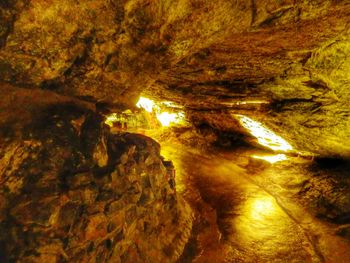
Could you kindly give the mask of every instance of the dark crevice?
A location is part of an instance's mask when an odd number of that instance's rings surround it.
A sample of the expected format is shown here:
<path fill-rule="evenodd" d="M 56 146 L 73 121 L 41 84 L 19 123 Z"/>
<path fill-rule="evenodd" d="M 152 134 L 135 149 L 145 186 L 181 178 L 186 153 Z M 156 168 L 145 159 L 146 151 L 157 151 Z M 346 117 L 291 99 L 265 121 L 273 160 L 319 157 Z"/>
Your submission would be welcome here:
<path fill-rule="evenodd" d="M 22 12 L 27 9 L 26 8 L 30 2 L 29 0 L 1 0 L 0 3 L 0 8 L 4 10 L 10 10 L 11 15 L 10 19 L 7 20 L 6 18 L 2 17 L 1 16 L 2 11 L 1 13 L 0 11 L 0 22 L 4 27 L 5 25 L 6 29 L 2 35 L 0 35 L 0 48 L 2 48 L 7 45 L 6 44 L 8 36 L 12 33 L 14 29 L 14 25 L 20 13 L 19 10 L 16 10 L 16 6 L 19 2 L 23 2 L 23 6 L 20 11 Z"/>
<path fill-rule="evenodd" d="M 315 89 L 324 89 L 328 90 L 330 89 L 327 84 L 323 80 L 319 80 L 315 81 L 309 80 L 310 81 L 305 81 L 304 83 L 305 85 Z"/>
<path fill-rule="evenodd" d="M 46 80 L 41 83 L 40 86 L 41 89 L 49 90 L 56 91 L 54 90 L 59 90 L 62 84 L 58 79 L 53 79 L 51 80 Z"/>
<path fill-rule="evenodd" d="M 311 97 L 311 99 L 295 98 L 291 98 L 293 99 L 275 100 L 269 105 L 269 107 L 272 111 L 279 112 L 290 110 L 298 110 L 296 111 L 307 110 L 311 112 L 312 112 L 319 109 L 322 105 L 321 103 L 316 102 L 315 103 Z"/>
<path fill-rule="evenodd" d="M 294 8 L 290 6 L 286 6 L 288 7 L 283 7 L 275 11 L 268 17 L 260 23 L 259 23 L 258 27 L 263 27 L 271 25 L 274 22 L 278 19 L 282 17 L 285 13 Z"/>
<path fill-rule="evenodd" d="M 256 21 L 257 13 L 256 0 L 251 0 L 251 14 L 252 12 L 251 17 L 252 17 L 251 20 L 251 24 L 252 26 L 255 22 Z"/>
<path fill-rule="evenodd" d="M 197 87 L 203 87 L 210 86 L 214 87 L 216 86 L 219 88 L 224 88 L 228 90 L 229 91 L 234 91 L 241 94 L 241 95 L 243 94 L 239 92 L 245 91 L 248 89 L 256 89 L 257 85 L 254 83 L 248 83 L 243 80 L 242 80 L 236 79 L 238 80 L 234 80 L 226 81 L 227 80 L 217 81 L 197 82 L 198 83 L 190 84 L 185 86 L 177 85 L 169 85 L 168 89 L 172 90 L 177 89 L 189 89 Z"/>
<path fill-rule="evenodd" d="M 326 158 L 316 158 L 315 161 L 314 166 L 315 168 L 331 170 L 342 168 L 347 168 L 347 166 L 350 170 L 350 160 L 339 158 L 334 158 L 328 157 Z"/>

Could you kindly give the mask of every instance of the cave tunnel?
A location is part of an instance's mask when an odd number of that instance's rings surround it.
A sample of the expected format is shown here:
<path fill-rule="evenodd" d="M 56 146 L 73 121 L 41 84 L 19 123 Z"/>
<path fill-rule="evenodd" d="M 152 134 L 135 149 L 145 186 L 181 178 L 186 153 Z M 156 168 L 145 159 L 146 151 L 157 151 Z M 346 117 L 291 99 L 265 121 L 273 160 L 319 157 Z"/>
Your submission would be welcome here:
<path fill-rule="evenodd" d="M 350 2 L 346 0 L 215 0 L 0 0 L 0 262 L 59 263 L 63 262 L 170 263 L 224 263 L 293 263 L 350 263 Z"/>

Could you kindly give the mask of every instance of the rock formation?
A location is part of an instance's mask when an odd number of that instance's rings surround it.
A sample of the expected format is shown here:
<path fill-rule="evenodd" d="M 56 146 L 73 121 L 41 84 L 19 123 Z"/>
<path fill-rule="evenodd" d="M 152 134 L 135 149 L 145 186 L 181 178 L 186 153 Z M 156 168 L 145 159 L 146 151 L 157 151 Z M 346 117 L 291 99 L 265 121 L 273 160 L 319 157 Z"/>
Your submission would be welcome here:
<path fill-rule="evenodd" d="M 174 262 L 180 255 L 190 234 L 192 218 L 191 212 L 180 196 L 177 196 L 174 181 L 174 168 L 162 159 L 159 153 L 160 147 L 156 142 L 145 136 L 127 133 L 111 134 L 101 120 L 101 116 L 76 100 L 55 94 L 49 91 L 23 89 L 2 85 L 2 96 L 0 100 L 1 125 L 0 170 L 0 262 L 146 262 L 150 258 L 155 262 Z"/>
<path fill-rule="evenodd" d="M 72 262 L 100 259 L 143 262 L 151 256 L 162 262 L 173 262 L 183 246 L 191 224 L 189 212 L 166 178 L 166 170 L 159 154 L 159 146 L 148 138 L 130 134 L 112 135 L 104 126 L 100 110 L 133 108 L 141 92 L 155 98 L 173 101 L 183 106 L 190 120 L 196 125 L 208 126 L 221 132 L 236 133 L 244 132 L 233 114 L 244 114 L 261 122 L 282 136 L 298 151 L 305 151 L 323 157 L 350 158 L 350 4 L 348 0 L 261 0 L 219 0 L 213 1 L 193 0 L 1 0 L 0 7 L 0 183 L 0 242 L 1 260 L 19 260 L 33 262 L 66 260 Z M 176 228 L 176 224 L 187 226 Z"/>
<path fill-rule="evenodd" d="M 174 100 L 192 109 L 234 108 L 235 113 L 240 110 L 259 119 L 291 141 L 294 147 L 324 156 L 350 157 L 349 135 L 349 66 L 350 6 L 348 1 L 274 1 L 270 0 L 258 1 L 199 1 L 93 0 L 86 1 L 56 0 L 51 1 L 35 0 L 1 1 L 0 60 L 0 78 L 6 81 L 29 87 L 36 87 L 93 101 L 104 101 L 133 105 L 141 90 L 147 90 L 151 95 Z M 252 112 L 241 107 L 234 107 L 236 101 L 267 101 L 269 109 Z"/>

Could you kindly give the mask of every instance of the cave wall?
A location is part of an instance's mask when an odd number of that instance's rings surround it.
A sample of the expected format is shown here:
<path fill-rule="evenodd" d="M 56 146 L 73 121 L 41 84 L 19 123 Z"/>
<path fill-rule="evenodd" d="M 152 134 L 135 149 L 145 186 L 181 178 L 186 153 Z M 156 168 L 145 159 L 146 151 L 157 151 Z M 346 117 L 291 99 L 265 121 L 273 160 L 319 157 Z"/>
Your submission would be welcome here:
<path fill-rule="evenodd" d="M 52 89 L 65 94 L 85 97 L 96 100 L 104 100 L 129 103 L 134 102 L 140 90 L 151 85 L 158 78 L 160 73 L 167 70 L 188 55 L 221 39 L 234 27 L 236 32 L 248 27 L 250 22 L 249 4 L 244 1 L 235 4 L 228 1 L 209 2 L 205 1 L 161 1 L 91 0 L 87 1 L 57 0 L 53 1 L 35 0 L 18 0 L 2 2 L 1 15 L 2 28 L 0 58 L 1 67 L 0 76 L 4 80 L 30 86 Z"/>
<path fill-rule="evenodd" d="M 204 85 L 208 91 L 219 82 L 256 84 L 283 75 L 292 64 L 300 62 L 304 63 L 317 48 L 342 36 L 348 35 L 349 23 L 349 1 L 274 1 L 270 0 L 258 1 L 209 1 L 179 0 L 173 1 L 159 0 L 155 1 L 139 0 L 91 0 L 87 1 L 55 0 L 51 1 L 35 0 L 2 1 L 0 17 L 1 24 L 0 75 L 3 80 L 50 89 L 76 96 L 86 96 L 96 100 L 128 101 L 137 96 L 139 91 L 162 83 L 176 93 L 192 86 Z M 234 93 L 236 87 L 233 84 L 229 90 Z"/>
<path fill-rule="evenodd" d="M 239 93 L 235 94 L 226 87 L 219 87 L 211 88 L 194 86 L 190 89 L 198 90 L 202 97 L 206 97 L 205 92 L 209 93 L 210 103 L 203 102 L 196 107 L 193 102 L 194 98 L 190 95 L 189 107 L 187 111 L 189 118 L 195 123 L 207 123 L 213 127 L 228 132 L 247 134 L 238 123 L 234 117 L 235 113 L 246 115 L 260 122 L 290 142 L 295 149 L 324 157 L 345 158 L 350 158 L 350 106 L 349 83 L 350 77 L 349 73 L 350 63 L 349 57 L 350 51 L 350 28 L 346 29 L 338 38 L 327 42 L 319 48 L 310 53 L 310 57 L 302 62 L 293 64 L 280 76 L 250 88 L 246 86 L 239 88 Z M 246 101 L 247 104 L 239 105 L 239 101 Z M 228 96 L 222 99 L 217 98 L 224 95 Z M 249 101 L 258 103 L 249 105 Z"/>
<path fill-rule="evenodd" d="M 333 40 L 329 41 L 313 52 L 308 60 L 303 64 L 297 64 L 290 68 L 285 75 L 276 79 L 274 83 L 267 83 L 266 86 L 274 100 L 271 110 L 269 115 L 260 119 L 277 131 L 288 140 L 294 143 L 295 147 L 324 156 L 350 158 L 350 106 L 349 102 L 350 96 L 349 90 L 350 86 L 350 62 L 349 58 L 350 52 L 350 27 L 347 27 L 344 34 Z"/>
<path fill-rule="evenodd" d="M 153 262 L 174 262 L 180 255 L 190 234 L 192 225 L 192 214 L 188 206 L 176 192 L 174 180 L 174 168 L 161 158 L 159 144 L 145 136 L 126 133 L 111 134 L 107 126 L 103 124 L 103 118 L 85 104 L 81 105 L 78 101 L 68 97 L 60 96 L 49 91 L 31 90 L 2 85 L 3 95 L 0 100 L 0 186 L 0 262 L 147 262 L 151 257 Z"/>
<path fill-rule="evenodd" d="M 244 114 L 260 121 L 290 142 L 297 150 L 308 151 L 321 156 L 350 158 L 349 82 L 350 54 L 350 4 L 348 0 L 283 1 L 267 0 L 258 1 L 144 0 L 1 0 L 0 5 L 0 80 L 6 83 L 0 85 L 0 185 L 0 201 L 1 260 L 44 261 L 112 260 L 118 262 L 144 261 L 148 258 L 159 259 L 160 263 L 174 261 L 182 249 L 191 225 L 190 213 L 169 183 L 164 163 L 159 155 L 159 146 L 150 139 L 130 134 L 113 135 L 102 126 L 103 119 L 96 111 L 96 104 L 117 105 L 132 108 L 141 91 L 156 99 L 174 101 L 183 106 L 192 120 L 199 124 L 204 122 L 218 130 L 232 132 L 243 132 L 233 114 Z M 262 102 L 252 105 L 240 103 L 248 101 Z"/>

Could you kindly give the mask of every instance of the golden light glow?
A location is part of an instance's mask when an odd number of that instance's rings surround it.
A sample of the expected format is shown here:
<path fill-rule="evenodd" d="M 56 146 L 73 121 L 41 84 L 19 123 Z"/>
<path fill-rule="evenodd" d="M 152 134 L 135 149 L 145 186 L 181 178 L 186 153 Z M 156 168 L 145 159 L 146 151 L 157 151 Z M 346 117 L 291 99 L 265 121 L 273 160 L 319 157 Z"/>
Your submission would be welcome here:
<path fill-rule="evenodd" d="M 157 103 L 150 99 L 144 97 L 140 97 L 140 98 L 136 105 L 138 108 L 142 108 L 146 110 L 146 111 L 150 113 L 154 113 L 156 117 L 163 127 L 164 126 L 170 126 L 174 124 L 179 124 L 184 121 L 185 116 L 183 112 L 172 112 L 172 113 L 165 111 L 162 110 L 162 105 L 164 105 L 168 107 L 175 105 L 170 102 L 166 101 L 167 102 L 161 102 Z"/>
<path fill-rule="evenodd" d="M 276 213 L 277 207 L 275 200 L 271 197 L 269 196 L 265 196 L 260 198 L 253 200 L 252 201 L 247 208 L 250 212 L 250 217 L 255 220 L 259 221 L 266 220 L 268 216 L 273 218 L 275 213 Z"/>
<path fill-rule="evenodd" d="M 109 115 L 106 117 L 105 123 L 111 127 L 113 126 L 113 123 L 118 121 L 119 120 L 116 113 L 113 113 Z"/>
<path fill-rule="evenodd" d="M 170 126 L 171 123 L 179 123 L 183 117 L 181 113 L 173 113 L 163 112 L 156 115 L 158 120 L 159 120 L 163 127 L 164 126 Z"/>
<path fill-rule="evenodd" d="M 284 154 L 276 154 L 278 155 L 263 156 L 253 155 L 252 157 L 256 159 L 260 159 L 268 162 L 272 164 L 282 161 L 284 161 L 288 159 L 288 157 Z"/>
<path fill-rule="evenodd" d="M 274 133 L 274 132 L 270 130 L 265 127 L 260 123 L 251 119 L 251 118 L 241 115 L 235 115 L 239 120 L 242 125 L 243 126 L 250 131 L 251 134 L 257 138 L 259 143 L 273 150 L 278 151 L 283 151 L 285 152 L 293 150 L 292 146 L 286 141 L 282 138 Z"/>
<path fill-rule="evenodd" d="M 162 101 L 161 104 L 167 107 L 176 108 L 182 108 L 184 107 L 180 105 L 170 101 Z"/>
<path fill-rule="evenodd" d="M 268 104 L 271 102 L 264 100 L 250 100 L 248 101 L 242 101 L 228 102 L 224 102 L 221 104 L 226 105 L 242 105 L 259 104 Z"/>
<path fill-rule="evenodd" d="M 290 242 L 292 235 L 288 235 L 293 225 L 290 219 L 277 203 L 274 197 L 263 191 L 258 190 L 250 195 L 249 195 L 248 199 L 244 202 L 235 222 L 235 229 L 237 229 L 235 235 L 239 237 L 239 242 L 248 245 L 246 246 L 251 246 L 255 244 L 261 244 L 260 250 L 261 249 L 268 251 L 272 251 L 278 249 L 283 244 L 292 244 Z"/>
<path fill-rule="evenodd" d="M 153 108 L 155 105 L 154 101 L 144 97 L 140 97 L 140 98 L 136 105 L 138 108 L 142 108 L 148 112 L 150 112 L 150 114 L 153 110 Z"/>

